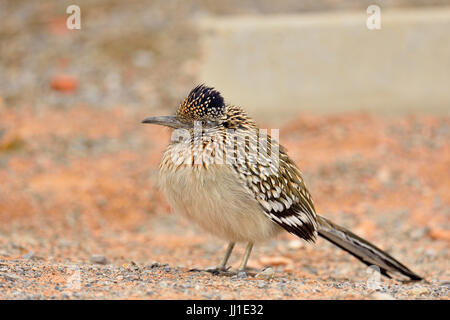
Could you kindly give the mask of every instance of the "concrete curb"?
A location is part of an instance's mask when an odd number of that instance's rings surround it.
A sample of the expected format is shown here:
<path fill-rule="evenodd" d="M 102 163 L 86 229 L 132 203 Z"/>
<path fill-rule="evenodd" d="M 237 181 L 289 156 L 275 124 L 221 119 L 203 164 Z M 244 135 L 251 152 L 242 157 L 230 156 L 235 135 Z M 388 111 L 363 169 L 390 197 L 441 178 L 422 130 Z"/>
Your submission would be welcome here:
<path fill-rule="evenodd" d="M 208 17 L 199 22 L 203 55 L 199 81 L 216 87 L 222 91 L 228 102 L 244 106 L 252 115 L 261 120 L 286 120 L 304 110 L 321 112 L 359 110 L 368 110 L 382 113 L 413 112 L 448 112 L 450 108 L 450 7 L 381 10 L 381 30 L 369 30 L 366 25 L 367 12 L 333 12 L 296 15 Z"/>

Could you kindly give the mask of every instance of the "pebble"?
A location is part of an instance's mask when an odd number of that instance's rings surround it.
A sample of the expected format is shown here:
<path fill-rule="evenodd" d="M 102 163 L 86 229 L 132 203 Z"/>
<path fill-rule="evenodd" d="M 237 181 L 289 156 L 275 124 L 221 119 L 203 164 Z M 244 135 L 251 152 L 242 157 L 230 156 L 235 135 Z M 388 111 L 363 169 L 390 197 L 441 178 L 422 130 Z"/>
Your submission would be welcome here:
<path fill-rule="evenodd" d="M 29 259 L 33 259 L 35 256 L 33 251 L 31 251 L 27 252 L 24 256 L 23 254 L 22 258 L 27 260 Z"/>
<path fill-rule="evenodd" d="M 420 239 L 424 237 L 428 231 L 428 229 L 424 228 L 418 228 L 411 231 L 410 234 L 411 239 L 415 240 Z"/>
<path fill-rule="evenodd" d="M 297 250 L 301 248 L 305 247 L 305 243 L 303 241 L 295 239 L 296 240 L 293 240 L 289 241 L 288 246 L 288 248 L 293 250 Z"/>
<path fill-rule="evenodd" d="M 92 255 L 90 259 L 92 263 L 100 264 L 102 265 L 106 265 L 108 262 L 107 258 L 105 256 L 101 255 Z"/>
<path fill-rule="evenodd" d="M 265 268 L 259 273 L 255 275 L 256 278 L 266 279 L 270 279 L 273 278 L 275 272 L 273 268 L 269 267 Z"/>
<path fill-rule="evenodd" d="M 245 271 L 240 271 L 239 273 L 238 271 L 237 278 L 243 279 L 248 277 L 247 276 L 247 275 Z"/>
<path fill-rule="evenodd" d="M 0 251 L 0 256 L 7 257 L 11 256 L 5 251 Z"/>
<path fill-rule="evenodd" d="M 430 257 L 434 257 L 436 254 L 436 252 L 435 251 L 431 249 L 427 249 L 425 252 L 425 255 Z"/>
<path fill-rule="evenodd" d="M 319 274 L 318 273 L 316 268 L 309 266 L 305 266 L 304 269 L 310 273 L 314 274 L 315 275 Z"/>
<path fill-rule="evenodd" d="M 257 286 L 258 288 L 262 288 L 266 287 L 267 284 L 266 281 L 264 281 L 260 280 L 259 282 L 258 280 Z"/>
<path fill-rule="evenodd" d="M 262 257 L 260 258 L 260 262 L 265 265 L 274 266 L 285 266 L 293 263 L 292 259 L 282 256 L 277 256 L 273 257 Z"/>
<path fill-rule="evenodd" d="M 65 92 L 70 92 L 75 91 L 78 85 L 78 80 L 75 76 L 63 74 L 59 74 L 61 75 L 55 75 L 51 81 L 51 88 L 58 91 Z"/>
<path fill-rule="evenodd" d="M 160 267 L 162 265 L 158 262 L 155 262 L 151 263 L 152 264 L 146 266 L 146 269 L 151 269 Z"/>
<path fill-rule="evenodd" d="M 69 294 L 64 292 L 64 293 L 61 294 L 61 297 L 65 299 L 71 298 L 70 297 L 70 295 Z"/>
<path fill-rule="evenodd" d="M 131 261 L 130 264 L 130 269 L 135 270 L 133 271 L 138 271 L 139 269 L 139 268 L 138 264 L 133 261 Z"/>
<path fill-rule="evenodd" d="M 2 273 L 4 274 L 0 274 L 0 277 L 3 277 L 5 280 L 10 281 L 16 281 L 20 280 L 20 277 L 17 276 L 9 273 Z"/>
<path fill-rule="evenodd" d="M 395 300 L 395 298 L 391 295 L 386 293 L 378 292 L 374 292 L 371 296 L 373 299 L 378 300 Z"/>
<path fill-rule="evenodd" d="M 409 294 L 416 296 L 423 295 L 423 294 L 427 294 L 429 292 L 428 289 L 427 289 L 423 287 L 416 287 L 408 291 L 408 295 Z"/>

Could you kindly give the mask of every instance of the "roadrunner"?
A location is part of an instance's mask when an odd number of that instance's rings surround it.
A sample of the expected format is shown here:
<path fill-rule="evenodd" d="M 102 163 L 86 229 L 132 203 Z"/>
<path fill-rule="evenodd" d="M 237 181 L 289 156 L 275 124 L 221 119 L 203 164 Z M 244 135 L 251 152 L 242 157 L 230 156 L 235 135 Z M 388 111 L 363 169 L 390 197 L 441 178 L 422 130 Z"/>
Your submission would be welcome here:
<path fill-rule="evenodd" d="M 258 128 L 254 120 L 250 118 L 242 108 L 226 104 L 218 91 L 203 84 L 194 88 L 180 105 L 175 115 L 147 118 L 141 122 L 166 126 L 174 129 L 171 142 L 164 154 L 160 165 L 159 176 L 159 183 L 169 202 L 177 213 L 182 214 L 208 232 L 229 242 L 225 255 L 216 270 L 225 272 L 227 263 L 236 242 L 247 242 L 246 250 L 238 271 L 244 271 L 254 243 L 271 238 L 284 230 L 309 242 L 314 242 L 320 236 L 346 251 L 369 266 L 376 265 L 382 274 L 390 278 L 394 275 L 402 279 L 421 280 L 422 278 L 385 252 L 346 229 L 317 214 L 311 197 L 298 168 L 288 155 L 283 147 L 265 131 Z"/>

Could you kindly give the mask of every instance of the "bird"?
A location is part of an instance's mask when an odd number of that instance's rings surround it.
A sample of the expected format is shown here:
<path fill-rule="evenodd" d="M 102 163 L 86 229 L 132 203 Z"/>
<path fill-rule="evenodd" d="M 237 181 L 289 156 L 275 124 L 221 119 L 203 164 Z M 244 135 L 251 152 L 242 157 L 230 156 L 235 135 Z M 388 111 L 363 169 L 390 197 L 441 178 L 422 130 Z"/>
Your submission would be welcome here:
<path fill-rule="evenodd" d="M 390 255 L 347 229 L 318 214 L 299 168 L 288 155 L 287 150 L 265 131 L 258 127 L 255 121 L 239 106 L 226 103 L 221 93 L 217 89 L 201 84 L 191 90 L 185 99 L 181 101 L 174 115 L 148 117 L 142 123 L 160 125 L 173 129 L 171 140 L 163 154 L 159 169 L 158 184 L 175 212 L 196 223 L 201 229 L 228 242 L 224 256 L 214 270 L 218 272 L 226 271 L 229 258 L 236 243 L 246 243 L 246 249 L 237 271 L 244 273 L 254 244 L 273 238 L 281 232 L 286 231 L 310 243 L 314 243 L 318 237 L 325 239 L 352 255 L 368 266 L 375 266 L 380 273 L 387 277 L 407 281 L 417 281 L 423 279 Z"/>

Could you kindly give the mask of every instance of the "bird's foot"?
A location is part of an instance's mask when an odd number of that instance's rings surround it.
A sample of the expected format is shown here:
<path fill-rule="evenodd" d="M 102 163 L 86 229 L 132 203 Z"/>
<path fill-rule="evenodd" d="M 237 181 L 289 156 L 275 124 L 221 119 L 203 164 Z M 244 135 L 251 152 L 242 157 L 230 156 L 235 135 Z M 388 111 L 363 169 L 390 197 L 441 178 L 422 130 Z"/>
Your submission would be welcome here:
<path fill-rule="evenodd" d="M 231 267 L 222 268 L 218 267 L 211 267 L 213 268 L 208 268 L 204 269 L 196 268 L 190 269 L 189 272 L 207 272 L 215 276 L 226 276 L 231 277 L 235 276 L 238 278 L 245 278 L 255 276 L 256 274 L 255 270 L 250 268 L 246 268 L 245 270 L 230 270 Z"/>
<path fill-rule="evenodd" d="M 203 270 L 204 271 L 212 274 L 213 275 L 219 275 L 225 273 L 226 273 L 229 268 L 221 267 L 211 267 Z"/>
<path fill-rule="evenodd" d="M 213 275 L 229 275 L 230 273 L 228 270 L 231 268 L 229 267 L 212 267 L 210 268 L 202 269 L 194 268 L 189 270 L 189 272 L 207 272 L 212 274 Z"/>

